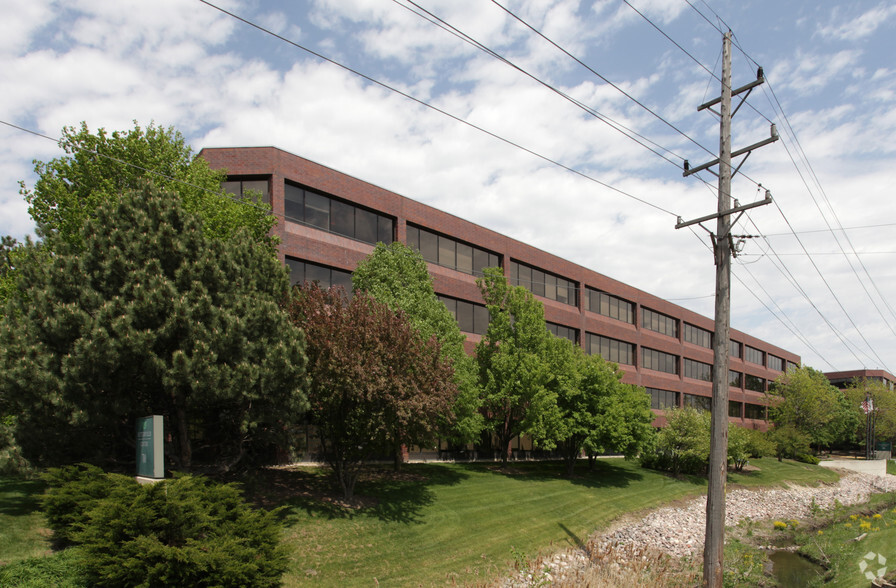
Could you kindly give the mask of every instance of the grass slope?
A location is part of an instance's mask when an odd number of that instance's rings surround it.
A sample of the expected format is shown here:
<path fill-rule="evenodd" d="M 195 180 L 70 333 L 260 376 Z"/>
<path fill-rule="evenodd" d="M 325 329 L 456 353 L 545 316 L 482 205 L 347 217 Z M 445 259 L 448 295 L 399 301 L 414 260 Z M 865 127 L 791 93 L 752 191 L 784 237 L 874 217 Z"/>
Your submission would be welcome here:
<path fill-rule="evenodd" d="M 507 573 L 515 561 L 586 542 L 589 535 L 620 516 L 705 492 L 705 480 L 672 478 L 620 459 L 598 460 L 590 473 L 583 461 L 575 478 L 565 478 L 561 462 L 516 462 L 503 469 L 497 464 L 408 464 L 396 475 L 388 466 L 371 468 L 355 489 L 362 505 L 344 506 L 333 496 L 326 469 L 267 470 L 243 481 L 247 496 L 265 507 L 284 505 L 284 538 L 292 553 L 292 568 L 283 579 L 285 586 L 327 585 L 352 586 L 388 585 L 392 586 L 483 585 Z M 24 586 L 27 574 L 52 564 L 43 577 L 51 578 L 78 562 L 68 554 L 57 554 L 48 561 L 23 558 L 47 553 L 48 546 L 43 518 L 37 510 L 36 496 L 41 490 L 40 483 L 0 480 L 0 562 L 20 561 L 4 571 L 22 576 Z M 760 469 L 730 476 L 730 485 L 777 485 L 786 481 L 809 483 L 837 480 L 835 473 L 816 466 L 765 459 L 754 462 Z"/>

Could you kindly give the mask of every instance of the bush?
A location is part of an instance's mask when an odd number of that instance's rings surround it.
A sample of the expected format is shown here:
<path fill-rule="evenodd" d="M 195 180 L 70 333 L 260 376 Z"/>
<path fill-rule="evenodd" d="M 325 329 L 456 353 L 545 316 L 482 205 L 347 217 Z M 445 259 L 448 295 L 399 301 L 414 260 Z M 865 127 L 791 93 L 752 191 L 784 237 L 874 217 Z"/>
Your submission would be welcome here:
<path fill-rule="evenodd" d="M 775 445 L 775 453 L 779 460 L 785 458 L 797 460 L 798 456 L 811 455 L 810 442 L 809 436 L 791 425 L 784 426 L 775 428 L 771 434 L 771 438 Z"/>
<path fill-rule="evenodd" d="M 658 432 L 656 438 L 656 450 L 652 453 L 646 453 L 642 458 L 642 465 L 649 468 L 668 471 L 674 474 L 705 474 L 708 466 L 710 443 L 710 413 L 706 411 L 698 411 L 690 406 L 683 409 L 672 408 L 666 411 L 667 425 Z"/>
<path fill-rule="evenodd" d="M 50 586 L 57 588 L 86 588 L 88 584 L 84 578 L 81 558 L 77 547 L 73 547 L 48 556 L 33 557 L 0 566 L 0 586 L 20 588 L 43 588 Z"/>
<path fill-rule="evenodd" d="M 34 473 L 31 465 L 24 457 L 20 448 L 15 439 L 15 429 L 17 422 L 16 417 L 9 415 L 0 417 L 0 475 L 11 476 L 30 476 Z"/>
<path fill-rule="evenodd" d="M 215 483 L 204 478 L 185 475 L 149 485 L 137 486 L 136 493 L 130 486 L 114 485 L 107 499 L 98 501 L 88 513 L 83 529 L 73 533 L 74 540 L 83 546 L 84 569 L 92 586 L 278 586 L 288 563 L 286 552 L 280 544 L 281 531 L 274 513 L 250 509 L 234 486 Z"/>
<path fill-rule="evenodd" d="M 797 461 L 814 465 L 817 465 L 821 462 L 818 458 L 810 454 L 800 454 L 795 457 L 796 462 Z"/>
<path fill-rule="evenodd" d="M 758 459 L 775 454 L 776 448 L 768 433 L 755 429 L 744 429 L 747 433 L 747 449 L 750 458 Z"/>
<path fill-rule="evenodd" d="M 129 488 L 132 494 L 139 490 L 139 486 L 134 479 L 114 474 L 106 474 L 98 467 L 84 463 L 60 468 L 51 468 L 42 477 L 48 486 L 42 498 L 42 507 L 50 527 L 54 533 L 53 540 L 64 546 L 73 542 L 73 534 L 82 529 L 87 521 L 89 512 L 116 487 Z"/>

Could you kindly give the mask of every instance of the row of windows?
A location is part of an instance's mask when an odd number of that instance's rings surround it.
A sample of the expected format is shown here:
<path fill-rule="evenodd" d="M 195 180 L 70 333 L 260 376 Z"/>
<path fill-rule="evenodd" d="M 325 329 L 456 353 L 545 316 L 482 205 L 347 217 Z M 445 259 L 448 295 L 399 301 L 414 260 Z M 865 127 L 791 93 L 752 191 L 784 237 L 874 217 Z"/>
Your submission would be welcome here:
<path fill-rule="evenodd" d="M 712 348 L 712 332 L 687 323 L 684 323 L 684 341 L 707 348 Z"/>
<path fill-rule="evenodd" d="M 635 308 L 633 303 L 607 293 L 589 288 L 586 288 L 586 294 L 584 302 L 585 310 L 589 311 L 634 325 Z"/>
<path fill-rule="evenodd" d="M 738 342 L 730 339 L 729 344 L 729 357 L 741 359 L 741 344 Z"/>
<path fill-rule="evenodd" d="M 484 335 L 487 331 L 489 320 L 489 314 L 487 309 L 484 305 L 475 304 L 449 297 L 439 295 L 438 298 L 447 308 L 456 319 L 461 331 L 475 334 Z"/>
<path fill-rule="evenodd" d="M 767 365 L 768 369 L 773 370 L 780 371 L 784 371 L 784 360 L 776 356 L 769 354 L 767 357 Z"/>
<path fill-rule="evenodd" d="M 707 396 L 697 395 L 685 393 L 683 397 L 684 406 L 688 407 L 692 407 L 698 410 L 711 410 L 712 402 L 712 398 Z"/>
<path fill-rule="evenodd" d="M 222 187 L 224 191 L 240 198 L 247 198 L 252 196 L 252 193 L 261 193 L 261 202 L 270 203 L 270 196 L 268 184 L 268 180 L 233 180 L 222 182 Z"/>
<path fill-rule="evenodd" d="M 568 339 L 576 345 L 578 342 L 578 332 L 576 329 L 550 322 L 546 322 L 547 330 L 555 336 Z"/>
<path fill-rule="evenodd" d="M 765 392 L 766 380 L 757 376 L 746 374 L 745 379 L 744 387 L 748 390 L 759 392 Z"/>
<path fill-rule="evenodd" d="M 678 407 L 679 405 L 678 399 L 679 393 L 671 391 L 653 388 L 645 388 L 651 398 L 651 409 L 662 410 L 668 408 Z"/>
<path fill-rule="evenodd" d="M 600 336 L 590 333 L 586 333 L 586 352 L 591 355 L 599 355 L 605 360 L 626 365 L 634 365 L 635 353 L 633 344 L 611 338 Z"/>
<path fill-rule="evenodd" d="M 317 192 L 288 183 L 285 186 L 284 213 L 287 220 L 307 225 L 372 244 L 379 242 L 390 244 L 394 238 L 394 223 L 393 219 Z"/>
<path fill-rule="evenodd" d="M 678 356 L 669 354 L 656 350 L 644 347 L 642 350 L 642 367 L 648 369 L 659 371 L 672 374 L 678 374 Z"/>
<path fill-rule="evenodd" d="M 742 373 L 734 370 L 729 370 L 729 386 L 742 387 Z"/>
<path fill-rule="evenodd" d="M 745 418 L 761 420 L 766 420 L 766 406 L 734 401 L 729 401 L 728 408 L 728 417 Z M 671 391 L 653 388 L 645 388 L 651 399 L 651 409 L 662 410 L 679 406 L 678 400 L 679 393 Z M 689 406 L 699 410 L 711 410 L 712 401 L 711 397 L 684 393 L 683 398 L 684 406 Z"/>
<path fill-rule="evenodd" d="M 764 365 L 765 353 L 758 349 L 749 346 L 745 346 L 744 361 L 760 365 Z"/>
<path fill-rule="evenodd" d="M 347 294 L 351 294 L 352 290 L 351 273 L 346 271 L 336 269 L 287 257 L 285 261 L 289 269 L 291 285 L 317 282 L 322 289 L 326 289 L 335 286 L 342 286 Z"/>
<path fill-rule="evenodd" d="M 642 307 L 641 316 L 641 327 L 676 338 L 678 337 L 678 320 L 671 317 L 646 308 Z"/>
<path fill-rule="evenodd" d="M 684 376 L 689 378 L 706 381 L 712 381 L 712 365 L 685 358 L 684 359 Z"/>
<path fill-rule="evenodd" d="M 514 286 L 523 286 L 536 295 L 574 306 L 578 306 L 577 289 L 575 283 L 564 278 L 547 273 L 541 270 L 515 261 L 510 261 L 510 283 Z"/>
<path fill-rule="evenodd" d="M 469 274 L 481 276 L 486 267 L 500 267 L 499 256 L 487 251 L 412 225 L 407 225 L 407 245 L 420 252 L 424 259 L 429 262 Z"/>

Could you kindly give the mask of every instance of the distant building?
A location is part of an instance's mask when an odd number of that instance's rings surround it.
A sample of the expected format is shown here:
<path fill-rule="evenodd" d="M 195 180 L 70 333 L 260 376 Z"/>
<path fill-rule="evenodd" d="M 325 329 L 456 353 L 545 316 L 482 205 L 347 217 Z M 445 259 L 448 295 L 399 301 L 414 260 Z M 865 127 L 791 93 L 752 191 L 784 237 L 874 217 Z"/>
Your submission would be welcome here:
<path fill-rule="evenodd" d="M 838 388 L 842 389 L 846 388 L 856 380 L 865 380 L 882 382 L 891 390 L 896 388 L 896 377 L 884 370 L 875 370 L 861 369 L 847 371 L 827 372 L 824 374 L 832 384 Z"/>
<path fill-rule="evenodd" d="M 711 399 L 713 320 L 616 280 L 460 218 L 273 147 L 242 148 L 206 148 L 199 153 L 214 168 L 228 170 L 227 190 L 236 195 L 251 189 L 262 192 L 280 221 L 274 229 L 282 241 L 279 252 L 290 269 L 293 282 L 317 280 L 324 285 L 341 284 L 351 289 L 350 275 L 357 263 L 372 251 L 375 243 L 398 240 L 420 251 L 427 261 L 437 294 L 457 319 L 470 352 L 485 332 L 489 318 L 475 280 L 485 267 L 500 265 L 511 284 L 526 286 L 544 304 L 547 329 L 622 367 L 625 382 L 646 387 L 661 425 L 663 408 L 674 406 L 710 407 Z M 749 427 L 767 427 L 765 393 L 769 384 L 788 367 L 800 364 L 800 356 L 732 328 L 731 335 L 729 413 L 732 422 Z M 682 278 L 671 267 L 669 279 Z"/>

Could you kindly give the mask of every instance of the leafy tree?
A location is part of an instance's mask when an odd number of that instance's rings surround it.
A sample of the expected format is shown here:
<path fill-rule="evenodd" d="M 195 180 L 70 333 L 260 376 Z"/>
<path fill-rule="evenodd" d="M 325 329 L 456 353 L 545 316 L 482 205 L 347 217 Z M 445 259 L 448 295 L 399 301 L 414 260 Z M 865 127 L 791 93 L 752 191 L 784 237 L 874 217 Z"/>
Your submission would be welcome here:
<path fill-rule="evenodd" d="M 770 437 L 775 447 L 775 454 L 780 462 L 785 458 L 806 461 L 810 457 L 811 451 L 810 443 L 811 439 L 810 435 L 791 424 L 786 424 L 779 427 L 776 426 L 770 433 Z"/>
<path fill-rule="evenodd" d="M 866 416 L 860 407 L 863 401 L 870 398 L 873 403 L 874 411 L 874 436 L 880 440 L 896 440 L 896 390 L 891 389 L 886 383 L 880 380 L 860 378 L 853 381 L 844 391 L 850 406 L 857 419 L 854 430 L 857 435 L 857 439 L 864 442 L 866 435 Z"/>
<path fill-rule="evenodd" d="M 548 449 L 558 448 L 567 463 L 567 475 L 573 475 L 576 461 L 584 449 L 593 454 L 620 452 L 629 457 L 636 455 L 652 439 L 653 431 L 651 424 L 654 419 L 648 395 L 641 389 L 621 382 L 622 374 L 615 364 L 605 362 L 600 356 L 587 356 L 582 349 L 566 339 L 551 337 L 546 346 L 547 374 L 543 390 L 536 394 L 532 401 L 537 410 L 530 410 L 530 422 L 526 428 L 538 445 Z"/>
<path fill-rule="evenodd" d="M 529 291 L 520 286 L 510 287 L 500 268 L 485 268 L 483 277 L 476 280 L 488 308 L 490 319 L 486 334 L 475 349 L 482 398 L 488 429 L 494 432 L 505 466 L 509 456 L 511 439 L 527 432 L 527 427 L 538 418 L 534 412 L 539 407 L 551 407 L 540 395 L 543 390 L 547 374 L 545 358 L 546 348 L 551 336 L 545 327 L 543 306 Z M 539 402 L 532 404 L 537 397 Z"/>
<path fill-rule="evenodd" d="M 8 400 L 19 419 L 16 436 L 27 456 L 47 463 L 133 458 L 135 417 L 163 413 L 172 436 L 172 454 L 181 469 L 191 468 L 195 442 L 214 462 L 238 461 L 248 450 L 277 435 L 305 409 L 303 336 L 279 305 L 289 289 L 284 266 L 241 232 L 225 242 L 208 238 L 199 220 L 184 210 L 178 198 L 150 186 L 101 203 L 81 228 L 79 239 L 67 241 L 61 233 L 48 235 L 54 253 L 48 262 L 24 263 L 18 283 L 23 295 L 11 300 L 12 309 L 0 324 L 0 397 Z"/>
<path fill-rule="evenodd" d="M 818 448 L 826 447 L 847 437 L 853 429 L 854 417 L 842 391 L 831 385 L 823 373 L 808 367 L 800 367 L 791 369 L 780 375 L 773 385 L 771 403 L 771 418 L 777 427 L 791 426 L 809 436 L 810 442 Z"/>
<path fill-rule="evenodd" d="M 63 240 L 80 248 L 86 245 L 81 229 L 102 203 L 116 200 L 125 192 L 139 188 L 147 181 L 154 183 L 159 189 L 178 196 L 186 211 L 201 216 L 206 235 L 220 239 L 230 238 L 242 229 L 247 230 L 251 240 L 265 245 L 271 254 L 275 253 L 276 240 L 268 234 L 276 222 L 267 204 L 245 199 L 236 201 L 223 191 L 221 183 L 226 177 L 226 171 L 210 169 L 206 161 L 195 156 L 181 134 L 172 127 L 166 128 L 151 124 L 144 130 L 135 122 L 134 130 L 109 132 L 101 128 L 93 135 L 83 121 L 79 129 L 64 127 L 59 144 L 67 155 L 47 162 L 36 161 L 34 170 L 38 178 L 32 190 L 20 181 L 20 191 L 30 206 L 29 211 L 42 236 L 57 232 Z"/>
<path fill-rule="evenodd" d="M 478 437 L 484 425 L 482 416 L 479 410 L 479 397 L 475 376 L 475 365 L 471 357 L 464 350 L 465 336 L 461 333 L 457 321 L 435 294 L 432 278 L 420 253 L 397 241 L 387 245 L 379 242 L 371 254 L 359 263 L 352 275 L 354 291 L 365 292 L 394 311 L 402 311 L 423 341 L 434 337 L 438 340 L 443 357 L 449 361 L 454 369 L 454 380 L 459 392 L 453 411 L 454 417 L 453 426 L 444 433 L 458 443 L 470 443 Z"/>
<path fill-rule="evenodd" d="M 656 438 L 656 452 L 644 455 L 641 461 L 645 467 L 668 471 L 674 474 L 705 474 L 708 466 L 710 443 L 710 411 L 699 411 L 692 407 L 672 408 L 666 410 L 667 425 L 658 431 Z"/>
<path fill-rule="evenodd" d="M 355 485 L 362 463 L 387 447 L 394 448 L 396 444 L 424 445 L 435 437 L 440 419 L 450 411 L 457 394 L 450 363 L 444 359 L 436 338 L 422 340 L 403 313 L 397 313 L 363 292 L 356 293 L 349 301 L 340 287 L 322 291 L 316 283 L 295 289 L 291 310 L 292 320 L 306 332 L 311 383 L 309 393 L 311 408 L 309 415 L 320 436 L 323 458 L 333 470 L 338 485 L 347 500 L 353 499 Z"/>

